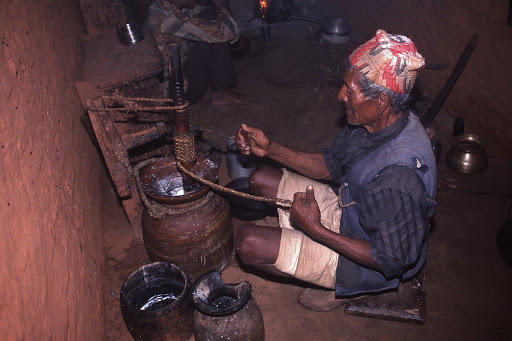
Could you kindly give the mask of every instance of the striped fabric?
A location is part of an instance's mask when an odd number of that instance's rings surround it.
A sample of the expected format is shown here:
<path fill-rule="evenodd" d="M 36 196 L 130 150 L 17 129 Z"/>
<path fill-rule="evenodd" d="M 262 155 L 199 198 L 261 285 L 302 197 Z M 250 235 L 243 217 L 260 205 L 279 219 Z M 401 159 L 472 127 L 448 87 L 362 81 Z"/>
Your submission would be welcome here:
<path fill-rule="evenodd" d="M 435 202 L 428 197 L 424 184 L 413 169 L 404 165 L 393 165 L 384 169 L 368 186 L 364 195 L 361 207 L 360 223 L 371 238 L 371 255 L 387 278 L 399 277 L 420 259 L 423 246 L 428 236 L 429 224 L 428 218 L 433 214 Z"/>
<path fill-rule="evenodd" d="M 423 183 L 415 171 L 408 166 L 402 165 L 393 165 L 386 168 L 367 185 L 360 207 L 360 223 L 371 238 L 371 256 L 381 269 L 387 278 L 399 277 L 418 261 L 424 261 L 425 255 L 421 254 L 424 243 L 428 235 L 429 217 L 433 214 L 436 203 L 430 199 Z M 396 137 L 404 129 L 410 113 L 405 113 L 399 120 L 392 125 L 374 134 L 370 134 L 364 128 L 358 127 L 354 128 L 346 127 L 336 138 L 331 148 L 322 149 L 324 159 L 333 179 L 338 183 L 343 180 L 349 168 L 377 147 Z"/>

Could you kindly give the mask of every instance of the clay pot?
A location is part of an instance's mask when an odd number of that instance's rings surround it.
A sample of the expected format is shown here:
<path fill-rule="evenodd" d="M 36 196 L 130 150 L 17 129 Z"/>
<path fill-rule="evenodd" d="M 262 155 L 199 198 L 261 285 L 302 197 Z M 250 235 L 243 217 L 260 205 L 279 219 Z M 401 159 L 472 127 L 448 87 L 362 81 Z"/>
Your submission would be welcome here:
<path fill-rule="evenodd" d="M 126 325 L 130 333 L 135 340 L 179 340 L 188 341 L 193 332 L 193 315 L 194 309 L 191 297 L 191 282 L 186 273 L 176 265 L 163 262 L 157 262 L 143 266 L 127 277 L 122 286 L 120 296 L 122 314 Z"/>
<path fill-rule="evenodd" d="M 183 183 L 182 176 L 177 168 L 174 155 L 157 160 L 141 169 L 140 176 L 141 188 L 148 197 L 160 203 L 173 205 L 187 203 L 198 199 L 202 197 L 210 191 L 210 187 L 197 183 L 193 191 L 186 193 L 183 190 Z M 216 182 L 218 177 L 218 166 L 206 157 L 198 155 L 197 160 L 192 169 L 193 173 L 211 182 Z"/>
<path fill-rule="evenodd" d="M 263 320 L 260 309 L 251 294 L 251 286 L 248 282 L 244 282 L 237 284 L 225 284 L 222 280 L 218 271 L 214 270 L 202 275 L 195 283 L 192 290 L 193 301 L 196 308 L 194 315 L 194 336 L 196 341 L 231 340 L 258 341 L 264 340 L 264 327 Z"/>
<path fill-rule="evenodd" d="M 227 202 L 224 198 L 211 192 L 209 187 L 201 185 L 193 192 L 172 196 L 173 188 L 181 186 L 182 182 L 181 174 L 177 170 L 174 157 L 168 157 L 150 164 L 143 168 L 140 175 L 141 187 L 146 195 L 159 203 L 161 207 L 169 209 L 179 213 L 166 214 L 160 219 L 152 217 L 149 213 L 148 208 L 144 207 L 142 218 L 142 230 L 145 247 L 151 262 L 164 261 L 179 265 L 193 281 L 199 276 L 209 270 L 224 268 L 229 262 L 232 256 L 234 248 L 234 235 L 231 216 Z M 194 173 L 213 182 L 217 179 L 218 167 L 206 158 L 199 156 L 194 166 Z"/>
<path fill-rule="evenodd" d="M 167 215 L 160 219 L 153 219 L 145 208 L 142 215 L 142 230 L 145 247 L 151 261 L 164 261 L 173 263 L 178 265 L 194 280 L 202 274 L 213 269 L 223 269 L 231 260 L 234 248 L 234 234 L 232 226 L 232 220 L 226 200 L 218 195 L 212 194 L 208 202 L 198 208 L 194 208 L 184 213 L 175 215 Z M 187 204 L 173 205 L 174 208 L 189 208 L 197 203 L 192 202 Z"/>

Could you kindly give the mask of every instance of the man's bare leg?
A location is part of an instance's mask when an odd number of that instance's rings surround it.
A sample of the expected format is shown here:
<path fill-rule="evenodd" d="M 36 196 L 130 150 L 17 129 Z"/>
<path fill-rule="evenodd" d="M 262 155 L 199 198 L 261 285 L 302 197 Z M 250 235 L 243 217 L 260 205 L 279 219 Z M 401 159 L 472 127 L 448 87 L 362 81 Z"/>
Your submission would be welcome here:
<path fill-rule="evenodd" d="M 269 274 L 289 278 L 291 276 L 280 271 L 273 266 L 277 259 L 279 252 L 281 237 L 281 229 L 277 227 L 250 225 L 245 225 L 238 230 L 236 247 L 237 255 L 243 263 Z"/>
<path fill-rule="evenodd" d="M 238 229 L 236 247 L 237 254 L 242 262 L 257 269 L 267 273 L 283 277 L 292 277 L 276 269 L 273 265 L 277 259 L 279 252 L 281 237 L 281 229 L 276 227 L 253 225 L 245 225 Z M 274 198 L 276 197 L 278 189 L 283 173 L 281 170 L 268 166 L 261 166 L 249 176 L 249 186 L 252 193 L 258 195 Z"/>
<path fill-rule="evenodd" d="M 276 198 L 279 186 L 281 180 L 284 172 L 280 169 L 269 166 L 264 165 L 256 169 L 249 177 L 249 185 L 250 191 L 254 194 L 271 198 Z"/>
<path fill-rule="evenodd" d="M 277 259 L 279 253 L 281 238 L 281 228 L 275 227 L 252 225 L 246 225 L 241 227 L 238 233 L 236 246 L 238 256 L 242 262 L 266 273 L 286 278 L 291 278 L 292 276 L 282 272 L 273 266 Z M 331 311 L 345 304 L 349 300 L 343 299 L 336 299 L 333 290 L 326 290 L 311 288 L 307 288 L 298 296 L 298 304 L 309 310 L 318 311 Z M 267 197 L 276 198 L 280 182 L 283 174 L 282 170 L 266 166 L 259 169 L 252 173 L 249 179 L 249 184 L 251 191 L 255 194 L 262 195 Z"/>

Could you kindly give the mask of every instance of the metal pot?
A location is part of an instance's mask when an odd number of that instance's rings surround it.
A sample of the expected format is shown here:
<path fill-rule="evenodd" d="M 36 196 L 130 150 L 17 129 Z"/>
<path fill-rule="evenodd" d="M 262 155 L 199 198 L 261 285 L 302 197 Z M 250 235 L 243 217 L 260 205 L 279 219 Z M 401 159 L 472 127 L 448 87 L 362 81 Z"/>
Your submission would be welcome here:
<path fill-rule="evenodd" d="M 230 205 L 231 214 L 234 218 L 245 221 L 251 221 L 258 220 L 270 215 L 274 215 L 275 208 L 266 203 L 246 198 L 243 198 L 231 193 L 222 193 Z M 248 177 L 241 177 L 229 182 L 225 187 L 247 194 L 251 194 L 249 187 L 249 182 Z"/>
<path fill-rule="evenodd" d="M 450 168 L 456 172 L 463 174 L 476 174 L 481 172 L 486 169 L 488 165 L 487 146 L 485 142 L 481 138 L 476 135 L 471 134 L 467 134 L 456 137 L 451 148 L 447 154 L 447 163 Z"/>
<path fill-rule="evenodd" d="M 120 27 L 117 31 L 117 35 L 119 40 L 121 44 L 126 45 L 132 45 L 137 43 L 143 40 L 144 36 L 142 28 L 137 25 L 133 23 L 129 23 Z"/>
<path fill-rule="evenodd" d="M 328 19 L 324 21 L 309 18 L 301 17 L 290 17 L 290 19 L 307 21 L 316 23 L 321 25 L 319 29 L 322 40 L 329 43 L 334 44 L 339 44 L 347 42 L 350 40 L 350 36 L 351 28 L 350 24 L 347 19 L 342 18 L 338 18 Z"/>
<path fill-rule="evenodd" d="M 235 141 L 230 139 L 227 142 L 226 160 L 228 175 L 231 179 L 236 179 L 244 177 L 248 177 L 255 169 L 255 158 L 249 155 L 244 155 L 240 153 L 238 149 Z"/>

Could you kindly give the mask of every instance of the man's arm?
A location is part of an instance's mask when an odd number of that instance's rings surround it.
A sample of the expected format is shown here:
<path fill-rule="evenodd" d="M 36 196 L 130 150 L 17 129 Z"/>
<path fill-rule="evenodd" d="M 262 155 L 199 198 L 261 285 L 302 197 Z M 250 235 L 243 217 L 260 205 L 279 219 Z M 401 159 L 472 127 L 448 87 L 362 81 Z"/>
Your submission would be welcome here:
<path fill-rule="evenodd" d="M 313 189 L 306 189 L 306 193 L 296 193 L 290 212 L 291 218 L 310 238 L 363 265 L 374 268 L 383 273 L 385 277 L 392 278 L 399 277 L 418 262 L 421 258 L 426 246 L 429 228 L 429 219 L 433 214 L 436 203 L 428 194 L 424 185 L 414 170 L 404 165 L 392 165 L 387 167 L 376 176 L 367 186 L 361 203 L 359 221 L 371 239 L 370 241 L 356 240 L 348 238 L 328 230 L 321 225 L 319 209 L 314 197 Z"/>
<path fill-rule="evenodd" d="M 360 264 L 374 269 L 380 271 L 379 267 L 370 255 L 370 243 L 367 241 L 349 238 L 329 230 L 322 225 L 320 219 L 320 213 L 317 202 L 314 197 L 314 188 L 310 185 L 306 188 L 306 193 L 300 192 L 295 194 L 293 203 L 290 209 L 291 218 L 300 228 L 308 236 L 315 241 L 352 260 Z"/>
<path fill-rule="evenodd" d="M 326 166 L 322 153 L 310 153 L 298 151 L 277 142 L 273 141 L 260 129 L 247 126 L 244 123 L 237 133 L 236 138 L 237 144 L 241 153 L 248 155 L 253 154 L 262 157 L 268 157 L 284 165 L 293 169 L 303 175 L 313 179 L 332 180 L 329 172 Z"/>

